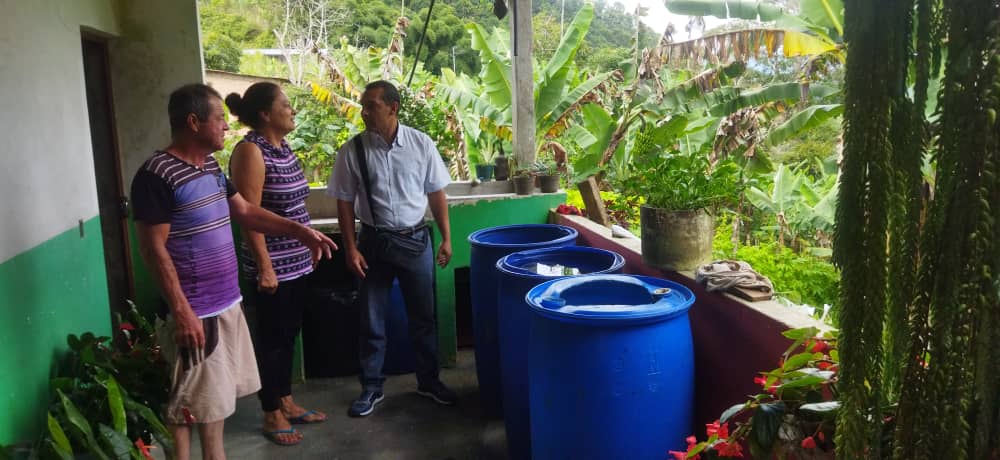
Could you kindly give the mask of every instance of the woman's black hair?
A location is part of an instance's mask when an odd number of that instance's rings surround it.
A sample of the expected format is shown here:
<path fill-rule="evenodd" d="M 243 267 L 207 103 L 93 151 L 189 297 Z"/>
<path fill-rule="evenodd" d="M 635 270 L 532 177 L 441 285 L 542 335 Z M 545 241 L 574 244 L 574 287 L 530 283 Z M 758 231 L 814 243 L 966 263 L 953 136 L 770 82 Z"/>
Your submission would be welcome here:
<path fill-rule="evenodd" d="M 231 93 L 225 97 L 225 102 L 231 113 L 237 116 L 240 122 L 256 130 L 261 128 L 262 122 L 260 112 L 269 111 L 274 101 L 278 96 L 280 88 L 277 84 L 269 82 L 259 82 L 253 84 L 247 89 L 242 97 L 236 93 Z"/>

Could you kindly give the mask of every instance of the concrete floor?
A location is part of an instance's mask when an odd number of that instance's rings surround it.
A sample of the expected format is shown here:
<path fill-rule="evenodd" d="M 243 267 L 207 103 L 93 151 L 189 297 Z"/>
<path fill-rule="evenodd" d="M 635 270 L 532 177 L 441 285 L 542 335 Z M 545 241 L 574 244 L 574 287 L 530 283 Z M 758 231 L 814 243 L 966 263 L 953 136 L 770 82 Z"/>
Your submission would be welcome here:
<path fill-rule="evenodd" d="M 356 376 L 330 379 L 310 379 L 307 383 L 293 387 L 294 398 L 302 406 L 327 412 L 328 420 L 319 424 L 296 426 L 305 435 L 301 444 L 289 447 L 277 446 L 260 435 L 261 419 L 257 397 L 247 397 L 238 401 L 236 414 L 226 421 L 225 438 L 227 457 L 234 460 L 281 459 L 316 459 L 401 460 L 410 459 L 429 460 L 506 459 L 506 443 L 502 420 L 486 420 L 481 417 L 473 351 L 459 350 L 457 367 L 442 370 L 441 379 L 459 395 L 459 405 L 452 407 L 441 406 L 415 393 L 416 381 L 413 375 L 390 376 L 385 387 L 386 398 L 369 417 L 355 419 L 347 416 L 348 405 L 361 393 Z M 201 458 L 197 445 L 192 449 L 193 458 Z"/>

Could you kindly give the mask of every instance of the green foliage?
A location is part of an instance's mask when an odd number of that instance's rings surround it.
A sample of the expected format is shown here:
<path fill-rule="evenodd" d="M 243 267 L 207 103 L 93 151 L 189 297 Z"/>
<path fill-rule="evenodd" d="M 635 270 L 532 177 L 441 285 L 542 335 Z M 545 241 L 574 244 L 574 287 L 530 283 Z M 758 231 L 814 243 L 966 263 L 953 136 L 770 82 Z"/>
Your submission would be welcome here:
<path fill-rule="evenodd" d="M 675 117 L 666 123 L 643 131 L 632 150 L 634 151 L 631 174 L 620 183 L 623 194 L 644 198 L 647 206 L 673 210 L 691 210 L 706 209 L 713 210 L 734 203 L 740 192 L 740 168 L 730 160 L 720 161 L 712 165 L 704 149 L 684 153 L 675 148 L 678 138 L 684 131 L 688 121 L 681 117 Z"/>
<path fill-rule="evenodd" d="M 835 175 L 819 176 L 815 179 L 804 173 L 805 167 L 793 168 L 779 164 L 773 174 L 757 177 L 747 190 L 746 197 L 755 208 L 755 219 L 766 228 L 754 230 L 774 230 L 781 245 L 788 241 L 793 249 L 801 250 L 803 241 L 810 246 L 829 249 L 830 237 L 833 232 L 838 188 Z"/>
<path fill-rule="evenodd" d="M 452 49 L 467 51 L 471 41 L 465 30 L 465 24 L 468 20 L 457 15 L 454 7 L 446 3 L 440 3 L 435 4 L 430 24 L 426 31 L 427 35 L 422 46 L 421 54 L 419 58 L 427 71 L 434 73 L 439 73 L 442 67 L 452 67 Z M 423 7 L 418 11 L 409 12 L 409 17 L 413 19 L 405 43 L 407 53 L 411 56 L 415 55 L 420 37 L 424 30 L 424 25 L 427 15 L 427 8 Z M 476 62 L 473 54 L 469 53 L 455 54 L 455 70 L 467 72 L 474 72 Z M 379 43 L 378 46 L 385 46 L 385 43 Z"/>
<path fill-rule="evenodd" d="M 220 70 L 230 72 L 238 72 L 240 68 L 240 61 L 242 52 L 238 44 L 228 36 L 213 32 L 209 32 L 203 41 L 205 67 L 214 70 Z"/>
<path fill-rule="evenodd" d="M 830 174 L 836 171 L 836 158 L 838 139 L 841 133 L 841 118 L 833 118 L 824 122 L 812 129 L 806 130 L 784 139 L 778 144 L 770 147 L 769 154 L 775 163 L 796 164 L 805 163 L 809 166 L 808 174 L 813 176 Z"/>
<path fill-rule="evenodd" d="M 744 402 L 731 406 L 715 422 L 706 425 L 707 440 L 699 442 L 690 439 L 687 451 L 674 454 L 675 458 L 703 458 L 707 460 L 742 456 L 742 445 L 748 445 L 753 458 L 829 458 L 833 450 L 834 431 L 840 403 L 837 399 L 840 361 L 837 346 L 837 333 L 833 331 L 821 334 L 815 327 L 785 331 L 784 336 L 792 340 L 792 344 L 781 356 L 778 368 L 760 374 L 753 381 L 761 386 L 761 391 Z M 731 423 L 736 424 L 733 430 L 728 429 Z"/>
<path fill-rule="evenodd" d="M 307 92 L 289 86 L 284 88 L 297 112 L 296 117 L 296 128 L 286 136 L 286 140 L 301 162 L 307 181 L 314 185 L 325 184 L 335 162 L 337 150 L 352 137 L 363 129 L 363 127 L 352 124 L 341 115 L 337 107 L 319 102 Z"/>
<path fill-rule="evenodd" d="M 480 63 L 475 53 L 470 50 L 470 38 L 464 29 L 465 24 L 475 22 L 488 29 L 507 26 L 507 17 L 500 21 L 492 14 L 492 3 L 481 0 L 458 0 L 445 3 L 436 2 L 419 60 L 429 72 L 438 73 L 442 67 L 469 74 L 478 72 Z M 241 49 L 278 47 L 272 30 L 280 26 L 283 16 L 283 0 L 198 0 L 203 36 L 214 33 L 223 35 L 233 40 Z M 332 11 L 347 15 L 350 20 L 333 22 L 329 28 L 330 49 L 343 37 L 353 46 L 360 48 L 387 46 L 400 11 L 400 4 L 392 0 L 327 0 Z M 589 62 L 593 54 L 600 53 L 606 56 L 616 50 L 627 54 L 631 48 L 635 21 L 631 13 L 624 10 L 621 5 L 602 1 L 594 2 L 597 14 L 591 37 L 581 49 L 582 62 Z M 559 40 L 560 16 L 571 19 L 584 7 L 583 0 L 554 1 L 533 2 L 533 15 L 538 28 L 535 35 L 539 60 L 544 61 L 554 50 L 551 39 Z M 407 59 L 414 59 L 430 0 L 417 0 L 406 3 L 403 14 L 411 20 L 405 42 Z M 644 46 L 653 47 L 658 34 L 643 25 L 641 37 Z M 619 61 L 599 61 L 603 70 L 611 70 Z M 256 75 L 283 76 L 287 73 L 277 72 Z"/>
<path fill-rule="evenodd" d="M 458 141 L 454 133 L 449 130 L 446 111 L 450 108 L 440 99 L 429 99 L 423 94 L 415 92 L 403 86 L 401 93 L 401 106 L 399 114 L 400 123 L 419 129 L 429 135 L 443 156 L 445 152 L 457 150 Z"/>
<path fill-rule="evenodd" d="M 142 458 L 140 449 L 134 442 L 150 443 L 155 439 L 169 454 L 173 449 L 172 437 L 151 407 L 160 408 L 167 402 L 169 383 L 169 368 L 160 354 L 153 327 L 133 306 L 129 314 L 131 322 L 115 321 L 116 338 L 98 337 L 88 332 L 78 336 L 72 334 L 67 337 L 69 349 L 50 385 L 56 396 L 49 408 L 47 431 L 38 442 L 37 448 L 43 458 L 71 458 L 74 453 L 87 453 L 96 459 L 119 458 Z"/>
<path fill-rule="evenodd" d="M 242 54 L 239 64 L 239 72 L 248 75 L 287 78 L 289 74 L 289 69 L 287 64 L 281 59 L 272 58 L 260 53 L 251 53 L 247 54 Z"/>
<path fill-rule="evenodd" d="M 759 273 L 769 278 L 772 282 L 776 293 L 787 298 L 796 303 L 819 307 L 825 304 L 832 305 L 829 320 L 834 325 L 838 324 L 840 273 L 828 260 L 807 254 L 796 253 L 789 248 L 772 240 L 752 245 L 741 245 L 734 249 L 731 237 L 732 227 L 729 219 L 719 219 L 713 243 L 713 254 L 716 259 L 735 259 L 747 262 Z"/>

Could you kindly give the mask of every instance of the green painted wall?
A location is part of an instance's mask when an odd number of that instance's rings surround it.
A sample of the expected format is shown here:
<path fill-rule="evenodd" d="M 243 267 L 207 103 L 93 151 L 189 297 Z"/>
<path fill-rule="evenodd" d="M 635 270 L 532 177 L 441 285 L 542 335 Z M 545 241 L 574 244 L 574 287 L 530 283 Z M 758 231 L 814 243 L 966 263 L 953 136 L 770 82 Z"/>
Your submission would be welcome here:
<path fill-rule="evenodd" d="M 135 298 L 133 301 L 139 310 L 148 318 L 153 318 L 157 311 L 161 298 L 158 289 L 139 252 L 139 244 L 134 222 L 131 217 L 128 220 L 128 228 L 130 243 L 134 293 Z"/>
<path fill-rule="evenodd" d="M 49 398 L 48 384 L 54 361 L 66 347 L 66 334 L 91 331 L 99 335 L 110 335 L 111 322 L 100 220 L 98 216 L 84 222 L 84 237 L 76 227 L 0 264 L 0 376 L 0 444 L 28 441 L 35 437 L 44 425 L 44 417 Z"/>
<path fill-rule="evenodd" d="M 443 269 L 437 267 L 436 280 L 437 310 L 439 329 L 439 349 L 442 365 L 453 366 L 456 361 L 457 344 L 455 286 L 454 269 L 469 266 L 471 247 L 467 239 L 470 234 L 481 229 L 496 226 L 547 222 L 549 210 L 565 202 L 567 195 L 563 192 L 547 194 L 537 194 L 525 197 L 509 197 L 465 203 L 460 202 L 449 206 L 449 218 L 451 226 L 453 256 L 448 266 Z"/>

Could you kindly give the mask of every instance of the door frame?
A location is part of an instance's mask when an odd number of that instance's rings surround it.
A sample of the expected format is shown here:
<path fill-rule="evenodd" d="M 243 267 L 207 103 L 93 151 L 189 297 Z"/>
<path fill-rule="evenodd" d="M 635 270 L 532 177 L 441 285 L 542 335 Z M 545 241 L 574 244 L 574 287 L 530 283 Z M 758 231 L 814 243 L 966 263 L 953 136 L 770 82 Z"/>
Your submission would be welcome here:
<path fill-rule="evenodd" d="M 132 248 L 128 222 L 128 202 L 122 172 L 122 159 L 120 151 L 115 103 L 113 90 L 110 45 L 111 37 L 101 33 L 81 28 L 81 47 L 87 43 L 98 45 L 102 49 L 104 68 L 104 90 L 108 112 L 107 122 L 110 133 L 110 150 L 114 182 L 118 198 L 117 206 L 120 212 L 117 224 L 120 228 L 122 250 L 124 255 L 125 293 L 126 300 L 134 300 L 136 295 L 134 270 L 132 258 Z M 124 313 L 128 310 L 124 305 L 116 306 L 116 299 L 109 299 L 111 313 Z M 95 187 L 99 185 L 95 172 Z M 87 72 L 84 68 L 84 79 Z M 103 227 L 102 229 L 102 243 L 103 241 Z M 90 109 L 88 104 L 88 114 Z"/>

